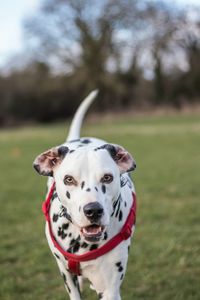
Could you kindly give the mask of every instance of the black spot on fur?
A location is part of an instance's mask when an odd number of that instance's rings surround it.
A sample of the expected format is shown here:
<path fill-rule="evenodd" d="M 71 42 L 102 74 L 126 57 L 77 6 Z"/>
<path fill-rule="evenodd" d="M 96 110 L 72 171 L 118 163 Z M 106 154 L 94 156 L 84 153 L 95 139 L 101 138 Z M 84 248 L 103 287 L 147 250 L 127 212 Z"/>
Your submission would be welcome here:
<path fill-rule="evenodd" d="M 108 235 L 106 231 L 104 233 L 104 239 L 105 241 L 108 237 Z"/>
<path fill-rule="evenodd" d="M 61 211 L 59 215 L 61 217 L 65 217 L 67 219 L 71 222 L 72 222 L 71 216 L 67 213 L 67 209 L 63 206 L 61 206 Z"/>
<path fill-rule="evenodd" d="M 79 243 L 80 239 L 80 234 L 77 239 L 72 239 L 70 242 L 70 247 L 67 251 L 71 253 L 75 253 L 78 252 L 78 251 L 80 247 L 80 241 Z"/>
<path fill-rule="evenodd" d="M 59 215 L 57 214 L 53 214 L 53 222 L 57 222 L 59 217 Z"/>
<path fill-rule="evenodd" d="M 80 292 L 80 288 L 78 280 L 78 278 L 75 274 L 72 278 L 74 284 L 77 289 L 78 289 L 79 295 L 82 294 Z"/>
<path fill-rule="evenodd" d="M 71 237 L 72 235 L 72 233 L 68 233 L 70 234 L 67 236 Z"/>
<path fill-rule="evenodd" d="M 92 143 L 91 142 L 91 140 L 87 139 L 83 139 L 82 138 L 81 143 L 86 144 Z"/>
<path fill-rule="evenodd" d="M 61 259 L 60 258 L 55 252 L 54 254 L 57 259 Z"/>
<path fill-rule="evenodd" d="M 98 188 L 96 187 L 95 188 L 95 189 L 98 193 Z"/>
<path fill-rule="evenodd" d="M 125 200 L 124 205 L 126 208 L 127 206 L 127 202 Z"/>
<path fill-rule="evenodd" d="M 123 216 L 123 214 L 121 210 L 120 209 L 119 216 L 119 222 L 122 220 Z"/>
<path fill-rule="evenodd" d="M 80 243 L 78 242 L 77 241 L 73 247 L 72 253 L 73 252 L 74 253 L 78 252 L 78 251 L 80 247 Z"/>
<path fill-rule="evenodd" d="M 66 276 L 63 272 L 62 275 L 62 276 L 65 284 L 69 293 L 71 293 L 71 290 L 69 286 L 68 285 Z"/>
<path fill-rule="evenodd" d="M 106 144 L 100 147 L 103 149 L 105 149 L 110 153 L 111 157 L 115 160 L 116 154 L 117 156 L 117 151 L 115 147 L 116 146 L 114 146 L 110 144 Z"/>
<path fill-rule="evenodd" d="M 64 223 L 62 226 L 62 228 L 63 230 L 67 230 L 69 226 L 69 223 Z"/>
<path fill-rule="evenodd" d="M 88 245 L 85 241 L 81 246 L 81 248 L 87 248 L 88 246 Z"/>
<path fill-rule="evenodd" d="M 102 185 L 102 191 L 105 195 L 106 191 L 106 186 L 104 185 Z"/>
<path fill-rule="evenodd" d="M 123 267 L 121 265 L 118 269 L 119 272 L 122 272 L 123 271 Z"/>
<path fill-rule="evenodd" d="M 102 150 L 102 148 L 100 147 L 98 147 L 93 150 L 95 151 Z"/>
<path fill-rule="evenodd" d="M 118 272 L 122 272 L 123 271 L 123 267 L 121 262 L 117 262 L 116 265 L 118 268 Z"/>
<path fill-rule="evenodd" d="M 121 187 L 123 187 L 127 184 L 128 180 L 122 176 L 121 175 L 120 182 Z"/>
<path fill-rule="evenodd" d="M 70 150 L 69 152 L 70 154 L 76 151 L 74 150 Z"/>
<path fill-rule="evenodd" d="M 61 239 L 65 239 L 67 236 L 67 235 L 64 231 L 62 227 L 59 227 L 58 230 L 57 234 L 60 238 L 61 236 Z"/>
<path fill-rule="evenodd" d="M 120 194 L 117 199 L 117 201 L 116 199 L 113 203 L 113 211 L 111 215 L 111 217 L 114 215 L 116 208 L 118 209 L 120 205 L 121 199 L 121 194 Z"/>
<path fill-rule="evenodd" d="M 81 184 L 81 189 L 83 189 L 85 184 L 84 180 Z"/>
<path fill-rule="evenodd" d="M 56 194 L 58 193 L 54 192 L 52 197 L 51 200 L 52 201 L 59 196 Z"/>
<path fill-rule="evenodd" d="M 78 142 L 81 140 L 79 139 L 75 139 L 70 141 L 69 142 L 69 143 L 73 143 Z"/>
<path fill-rule="evenodd" d="M 89 192 L 92 190 L 89 188 L 87 188 L 86 191 Z"/>
<path fill-rule="evenodd" d="M 94 250 L 98 248 L 98 245 L 97 244 L 93 244 L 92 246 L 91 244 L 90 251 Z"/>
<path fill-rule="evenodd" d="M 120 279 L 121 281 L 123 279 L 124 275 L 122 272 Z"/>
<path fill-rule="evenodd" d="M 69 149 L 69 148 L 65 146 L 62 146 L 58 148 L 58 154 L 59 156 L 63 156 L 63 157 L 68 153 Z"/>
<path fill-rule="evenodd" d="M 70 199 L 70 194 L 68 190 L 66 193 L 67 198 Z"/>
<path fill-rule="evenodd" d="M 98 296 L 99 299 L 102 299 L 103 297 L 103 293 L 99 293 Z"/>
<path fill-rule="evenodd" d="M 115 217 L 119 217 L 118 216 L 120 209 L 120 200 L 118 203 L 116 212 Z"/>
<path fill-rule="evenodd" d="M 77 240 L 73 239 L 70 241 L 70 246 L 72 246 L 76 241 Z"/>

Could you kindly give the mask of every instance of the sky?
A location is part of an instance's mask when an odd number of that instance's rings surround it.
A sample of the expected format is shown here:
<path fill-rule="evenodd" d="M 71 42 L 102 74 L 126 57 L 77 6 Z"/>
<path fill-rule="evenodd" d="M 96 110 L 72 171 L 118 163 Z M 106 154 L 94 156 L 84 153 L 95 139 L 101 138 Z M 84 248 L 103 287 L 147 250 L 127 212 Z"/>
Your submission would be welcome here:
<path fill-rule="evenodd" d="M 0 6 L 0 63 L 0 67 L 5 64 L 6 60 L 13 56 L 12 55 L 20 52 L 23 48 L 24 41 L 23 34 L 23 20 L 28 16 L 34 14 L 37 10 L 42 0 L 6 0 L 4 1 L 2 0 Z M 200 6 L 200 0 L 174 0 L 175 3 L 183 5 L 196 4 Z"/>
<path fill-rule="evenodd" d="M 0 6 L 0 66 L 13 54 L 20 51 L 23 46 L 23 22 L 24 18 L 30 15 L 36 11 L 38 7 L 41 0 L 6 0 L 4 1 L 2 0 Z"/>

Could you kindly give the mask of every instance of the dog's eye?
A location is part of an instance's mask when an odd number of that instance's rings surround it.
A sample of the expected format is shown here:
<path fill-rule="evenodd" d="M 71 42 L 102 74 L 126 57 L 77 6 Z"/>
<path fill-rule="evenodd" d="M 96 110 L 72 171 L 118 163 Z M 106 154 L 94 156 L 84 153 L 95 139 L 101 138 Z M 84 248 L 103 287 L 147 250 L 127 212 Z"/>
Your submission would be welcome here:
<path fill-rule="evenodd" d="M 67 175 L 64 177 L 64 184 L 67 185 L 77 185 L 77 183 L 73 176 Z"/>
<path fill-rule="evenodd" d="M 111 183 L 113 180 L 113 175 L 111 174 L 106 174 L 102 177 L 101 182 L 104 183 Z"/>

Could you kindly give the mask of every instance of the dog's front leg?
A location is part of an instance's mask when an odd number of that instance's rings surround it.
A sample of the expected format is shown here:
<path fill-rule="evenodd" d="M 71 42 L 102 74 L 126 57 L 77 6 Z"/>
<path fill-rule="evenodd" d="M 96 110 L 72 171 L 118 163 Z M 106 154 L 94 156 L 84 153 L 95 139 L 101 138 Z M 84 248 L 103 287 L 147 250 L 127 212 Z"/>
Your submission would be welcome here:
<path fill-rule="evenodd" d="M 71 300 L 81 300 L 81 297 L 79 285 L 78 276 L 72 274 L 66 270 L 66 266 L 64 266 L 62 262 L 59 261 L 61 260 L 56 259 L 61 275 L 63 278 L 65 287 L 69 295 L 70 299 Z"/>

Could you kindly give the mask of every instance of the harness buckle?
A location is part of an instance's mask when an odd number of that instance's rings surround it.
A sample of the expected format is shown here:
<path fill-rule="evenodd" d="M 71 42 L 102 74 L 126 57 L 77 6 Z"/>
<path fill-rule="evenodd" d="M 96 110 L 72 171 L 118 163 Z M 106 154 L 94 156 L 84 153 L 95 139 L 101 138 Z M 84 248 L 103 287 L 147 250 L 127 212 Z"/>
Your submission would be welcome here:
<path fill-rule="evenodd" d="M 69 258 L 68 261 L 68 267 L 70 272 L 77 275 L 81 275 L 80 266 L 80 265 L 79 261 L 77 261 L 73 259 Z"/>

